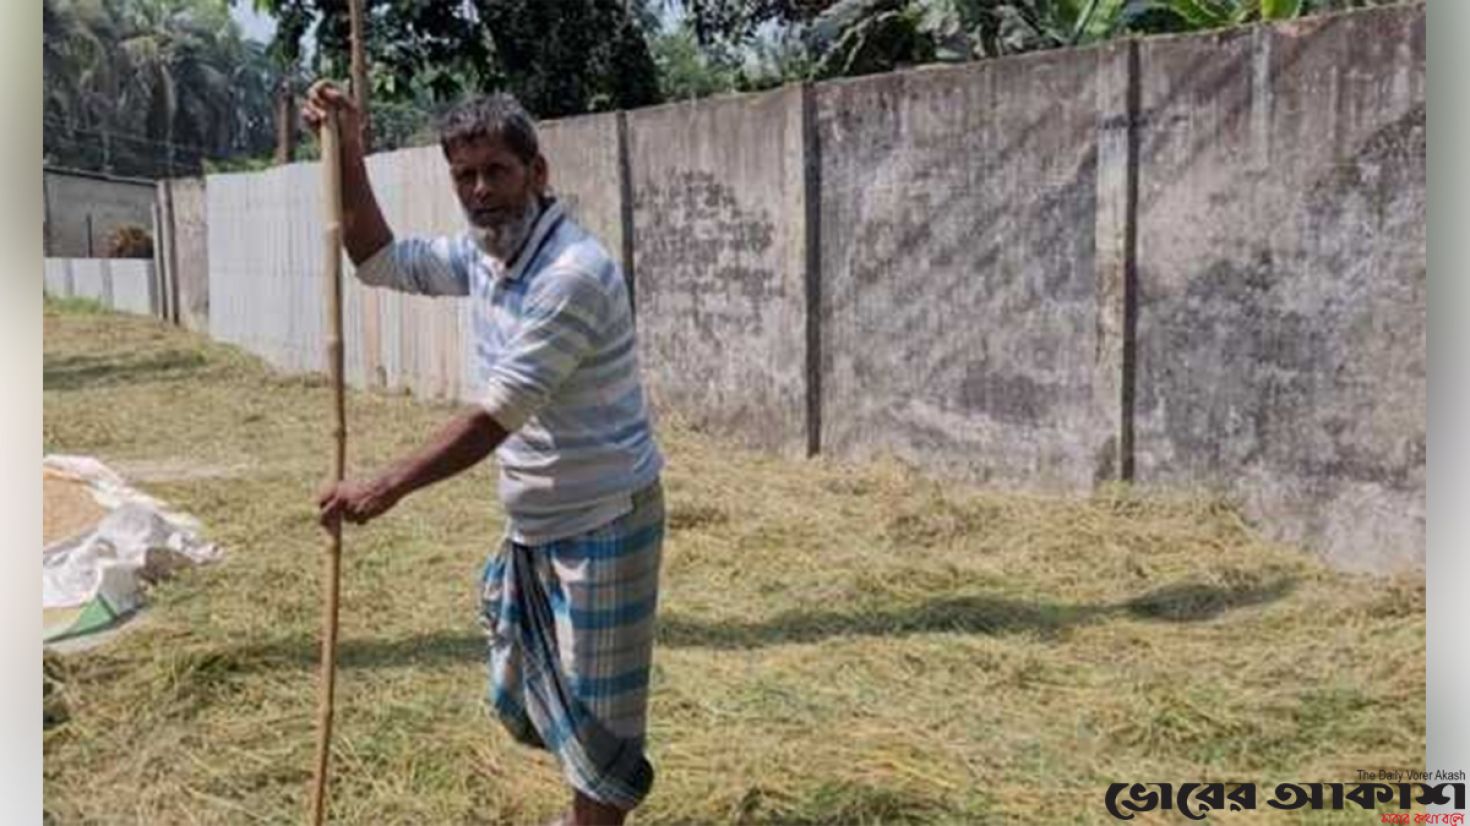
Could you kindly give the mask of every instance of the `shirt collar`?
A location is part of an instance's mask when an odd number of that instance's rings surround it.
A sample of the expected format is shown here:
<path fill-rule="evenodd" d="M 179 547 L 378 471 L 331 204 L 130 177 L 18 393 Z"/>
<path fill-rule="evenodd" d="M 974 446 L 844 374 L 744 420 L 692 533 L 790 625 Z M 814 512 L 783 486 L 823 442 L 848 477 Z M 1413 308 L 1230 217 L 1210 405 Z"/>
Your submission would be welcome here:
<path fill-rule="evenodd" d="M 498 266 L 494 268 L 501 280 L 513 281 L 521 277 L 544 245 L 548 237 L 559 223 L 564 211 L 560 201 L 548 195 L 543 201 L 543 208 L 533 227 L 532 231 L 520 248 L 510 266 Z"/>

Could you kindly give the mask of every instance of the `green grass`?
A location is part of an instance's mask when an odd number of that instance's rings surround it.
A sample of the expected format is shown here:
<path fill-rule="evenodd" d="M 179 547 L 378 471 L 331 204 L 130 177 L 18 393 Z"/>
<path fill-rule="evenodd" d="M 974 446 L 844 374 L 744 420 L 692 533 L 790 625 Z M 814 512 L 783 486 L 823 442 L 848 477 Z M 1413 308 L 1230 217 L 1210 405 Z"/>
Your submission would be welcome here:
<path fill-rule="evenodd" d="M 99 314 L 112 312 L 98 300 L 82 297 L 58 297 L 47 295 L 44 298 L 44 305 L 47 313 L 76 315 L 81 314 Z"/>
<path fill-rule="evenodd" d="M 1005 494 L 931 480 L 896 463 L 795 462 L 743 451 L 663 419 L 669 522 L 648 744 L 659 775 L 638 823 L 1111 823 L 1102 796 L 1113 781 L 1354 781 L 1354 768 L 1421 768 L 1425 746 L 1423 575 L 1381 580 L 1333 573 L 1297 550 L 1263 542 L 1222 502 L 1142 496 L 1121 486 L 1082 499 Z M 140 487 L 198 516 L 228 556 L 155 589 L 144 620 L 105 647 L 47 659 L 46 808 L 58 823 L 297 823 L 306 808 L 314 736 L 323 535 L 313 524 L 312 494 L 330 466 L 330 391 L 319 377 L 279 377 L 239 352 L 149 320 L 48 305 L 45 323 L 45 442 L 47 451 L 93 454 L 137 480 Z M 372 824 L 538 823 L 566 803 L 552 760 L 513 744 L 485 713 L 481 642 L 474 618 L 476 573 L 502 526 L 489 465 L 404 501 L 392 514 L 345 537 L 332 811 L 334 822 Z M 389 395 L 349 396 L 350 468 L 366 470 L 420 443 L 452 408 Z M 1270 822 L 1365 823 L 1362 810 L 1288 816 L 1265 807 L 1253 816 Z"/>

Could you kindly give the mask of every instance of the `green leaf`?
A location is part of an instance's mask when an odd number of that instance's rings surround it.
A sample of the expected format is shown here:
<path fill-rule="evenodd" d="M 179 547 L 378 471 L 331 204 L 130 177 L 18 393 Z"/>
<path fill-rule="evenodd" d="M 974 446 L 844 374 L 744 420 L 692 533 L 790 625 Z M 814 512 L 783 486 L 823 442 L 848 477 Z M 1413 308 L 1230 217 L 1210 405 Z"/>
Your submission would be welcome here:
<path fill-rule="evenodd" d="M 1239 8 L 1238 5 L 1232 8 L 1210 0 L 1161 0 L 1158 7 L 1177 15 L 1190 29 L 1199 30 L 1210 29 L 1230 25 L 1232 21 L 1232 11 Z"/>
<path fill-rule="evenodd" d="M 1297 18 L 1301 12 L 1301 0 L 1260 0 L 1262 20 L 1280 20 Z"/>

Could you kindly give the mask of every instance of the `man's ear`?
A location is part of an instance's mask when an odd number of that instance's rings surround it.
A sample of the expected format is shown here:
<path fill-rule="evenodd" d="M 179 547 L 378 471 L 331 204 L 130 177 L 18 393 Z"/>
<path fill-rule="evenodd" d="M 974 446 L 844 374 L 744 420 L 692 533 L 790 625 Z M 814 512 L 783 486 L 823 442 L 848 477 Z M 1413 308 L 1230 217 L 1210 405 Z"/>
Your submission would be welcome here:
<path fill-rule="evenodd" d="M 547 192 L 549 184 L 549 166 L 544 156 L 538 153 L 532 161 L 530 167 L 533 188 L 539 195 Z"/>

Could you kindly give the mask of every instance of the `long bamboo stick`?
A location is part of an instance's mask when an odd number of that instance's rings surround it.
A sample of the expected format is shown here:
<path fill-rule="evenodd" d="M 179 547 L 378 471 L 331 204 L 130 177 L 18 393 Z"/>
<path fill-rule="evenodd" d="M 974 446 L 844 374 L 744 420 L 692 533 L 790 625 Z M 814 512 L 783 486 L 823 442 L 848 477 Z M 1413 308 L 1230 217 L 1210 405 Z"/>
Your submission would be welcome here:
<path fill-rule="evenodd" d="M 341 481 L 345 475 L 346 434 L 343 365 L 341 255 L 342 234 L 341 221 L 342 206 L 338 126 L 335 115 L 329 112 L 321 129 L 321 162 L 324 186 L 325 224 L 324 238 L 326 302 L 330 337 L 327 342 L 327 363 L 334 394 L 334 442 L 333 480 Z M 326 555 L 324 614 L 319 687 L 318 730 L 312 802 L 313 824 L 323 824 L 326 812 L 328 769 L 334 703 L 335 667 L 338 621 L 341 546 L 341 519 L 330 524 L 328 551 Z"/>

